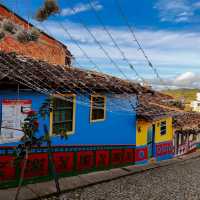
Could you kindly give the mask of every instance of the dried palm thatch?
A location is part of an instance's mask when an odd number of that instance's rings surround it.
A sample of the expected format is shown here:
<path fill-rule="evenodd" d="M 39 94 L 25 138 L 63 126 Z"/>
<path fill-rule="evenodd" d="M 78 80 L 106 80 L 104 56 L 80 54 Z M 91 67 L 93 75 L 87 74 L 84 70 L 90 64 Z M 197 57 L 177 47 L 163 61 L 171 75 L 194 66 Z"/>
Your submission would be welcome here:
<path fill-rule="evenodd" d="M 48 13 L 42 8 L 43 9 L 39 9 L 36 14 L 36 19 L 39 21 L 45 21 L 48 17 Z"/>
<path fill-rule="evenodd" d="M 8 33 L 14 34 L 16 30 L 16 27 L 14 23 L 8 19 L 3 19 L 2 23 L 2 27 L 4 30 L 5 31 L 10 32 Z"/>
<path fill-rule="evenodd" d="M 178 130 L 200 129 L 200 115 L 199 113 L 191 112 L 185 112 L 180 115 L 176 116 L 175 119 L 174 125 L 177 131 Z"/>
<path fill-rule="evenodd" d="M 54 91 L 54 90 L 66 93 L 71 91 L 90 92 L 92 91 L 97 92 L 111 92 L 117 94 L 121 94 L 125 95 L 130 94 L 137 94 L 140 92 L 146 93 L 147 92 L 152 92 L 148 89 L 141 86 L 141 85 L 134 82 L 121 79 L 106 74 L 98 73 L 93 71 L 83 70 L 78 68 L 65 66 L 61 65 L 53 65 L 43 61 L 36 60 L 23 56 L 18 55 L 15 53 L 7 53 L 0 50 L 0 72 L 5 73 L 9 70 L 11 71 L 8 76 L 10 80 L 20 80 L 20 82 L 26 86 L 27 75 L 28 77 L 28 81 L 34 88 L 36 87 L 42 90 L 49 90 Z"/>
<path fill-rule="evenodd" d="M 55 13 L 59 12 L 59 8 L 57 4 L 56 0 L 45 0 L 44 7 L 49 13 Z"/>
<path fill-rule="evenodd" d="M 47 18 L 53 14 L 60 12 L 58 11 L 60 10 L 58 5 L 57 4 L 56 0 L 45 0 L 44 5 L 44 7 L 39 9 L 36 14 L 36 19 L 39 21 L 43 21 L 47 19 Z"/>

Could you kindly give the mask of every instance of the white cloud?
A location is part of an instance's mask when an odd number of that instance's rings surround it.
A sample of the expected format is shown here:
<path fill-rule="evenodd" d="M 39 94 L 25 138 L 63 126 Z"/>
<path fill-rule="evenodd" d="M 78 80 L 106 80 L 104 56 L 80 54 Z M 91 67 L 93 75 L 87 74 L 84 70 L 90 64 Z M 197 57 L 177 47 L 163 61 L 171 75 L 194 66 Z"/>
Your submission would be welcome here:
<path fill-rule="evenodd" d="M 194 88 L 192 87 L 199 88 L 200 86 L 200 74 L 196 74 L 193 72 L 188 72 L 184 73 L 177 77 L 176 78 L 174 81 L 174 85 L 178 85 L 179 87 L 183 86 L 181 87 L 189 87 Z"/>
<path fill-rule="evenodd" d="M 200 47 L 200 36 L 198 32 L 192 31 L 188 32 L 184 31 L 149 30 L 148 30 L 136 29 L 136 34 L 149 57 L 158 70 L 160 74 L 166 81 L 170 80 L 169 84 L 178 85 L 182 85 L 177 82 L 180 78 L 178 78 L 175 83 L 174 81 L 176 77 L 189 71 L 200 75 L 200 61 L 199 57 Z M 120 76 L 120 74 L 110 62 L 87 32 L 80 24 L 72 23 L 69 21 L 64 21 L 63 24 L 73 36 L 74 38 L 87 53 L 92 60 L 99 65 L 104 72 L 112 73 L 114 75 Z M 150 80 L 155 76 L 152 71 L 147 65 L 141 53 L 138 49 L 136 44 L 132 39 L 130 32 L 124 27 L 112 28 L 114 27 L 108 27 L 113 37 L 120 46 L 129 60 L 136 68 L 140 75 Z M 77 59 L 82 66 L 87 67 L 91 65 L 73 41 L 69 38 L 67 34 L 59 24 L 57 21 L 48 21 L 43 24 L 53 35 L 53 36 L 59 39 L 66 44 L 72 53 Z M 90 30 L 95 34 L 97 39 L 104 47 L 110 55 L 130 78 L 135 78 L 133 71 L 131 71 L 126 62 L 123 61 L 119 52 L 112 43 L 110 39 L 102 29 L 101 27 L 90 27 Z M 188 85 L 194 86 L 199 84 L 188 83 Z M 199 81 L 195 79 L 197 83 Z"/>
<path fill-rule="evenodd" d="M 97 1 L 93 1 L 91 2 L 92 6 L 88 3 L 89 4 L 86 4 L 80 3 L 74 6 L 73 9 L 69 8 L 63 8 L 61 11 L 61 16 L 66 16 L 75 15 L 79 13 L 88 11 L 94 8 L 97 11 L 101 10 L 104 7 Z"/>
<path fill-rule="evenodd" d="M 198 32 L 171 31 L 159 30 L 143 30 L 137 29 L 136 34 L 138 38 L 151 58 L 153 59 L 155 63 L 160 64 L 177 65 L 175 64 L 194 65 L 200 65 L 199 53 L 200 51 L 200 36 Z M 75 24 L 68 21 L 65 21 L 63 24 L 68 30 L 76 41 L 82 45 L 89 53 L 91 57 L 101 58 L 105 58 L 105 57 L 95 42 L 83 27 L 79 24 Z M 125 27 L 117 28 L 107 27 L 113 36 L 116 41 L 121 47 L 126 54 L 128 58 L 135 61 L 140 60 L 144 60 L 138 51 L 136 43 L 133 41 L 130 33 Z M 115 59 L 120 58 L 120 55 L 118 51 L 113 45 L 110 39 L 101 27 L 94 27 L 89 29 L 97 36 L 97 40 L 106 48 Z M 60 39 L 67 44 L 69 43 L 75 45 L 71 41 L 67 34 L 59 24 L 58 22 L 48 21 L 45 25 L 48 29 L 55 37 Z M 81 56 L 79 52 L 73 52 L 73 49 L 71 45 L 72 52 L 77 56 Z"/>
<path fill-rule="evenodd" d="M 160 15 L 160 20 L 164 22 L 182 23 L 195 21 L 196 16 L 197 18 L 195 11 L 200 9 L 200 2 L 197 2 L 192 4 L 190 1 L 191 0 L 157 0 L 157 2 L 154 7 L 154 8 L 158 10 Z"/>
<path fill-rule="evenodd" d="M 180 74 L 173 79 L 165 79 L 165 84 L 170 88 L 200 88 L 200 73 L 196 74 L 193 72 L 187 72 Z M 164 88 L 163 85 L 160 85 L 160 82 L 157 80 L 150 79 L 149 82 L 154 85 L 155 85 L 155 87 L 162 89 Z"/>
<path fill-rule="evenodd" d="M 189 82 L 194 80 L 196 76 L 195 75 L 193 72 L 187 72 L 180 75 L 181 76 L 176 77 L 175 82 L 180 83 L 185 82 Z"/>

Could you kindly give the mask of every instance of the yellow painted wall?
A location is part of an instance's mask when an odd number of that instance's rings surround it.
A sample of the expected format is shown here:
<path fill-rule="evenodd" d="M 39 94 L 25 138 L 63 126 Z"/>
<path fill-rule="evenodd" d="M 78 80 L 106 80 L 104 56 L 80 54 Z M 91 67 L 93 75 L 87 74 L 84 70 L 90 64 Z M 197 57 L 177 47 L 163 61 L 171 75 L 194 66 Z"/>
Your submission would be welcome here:
<path fill-rule="evenodd" d="M 136 141 L 136 146 L 142 146 L 147 145 L 147 134 L 148 128 L 154 124 L 155 124 L 155 143 L 167 142 L 168 141 L 173 139 L 173 135 L 172 118 L 170 117 L 168 118 L 167 118 L 153 122 L 151 123 L 144 120 L 138 120 L 137 123 Z M 160 132 L 160 124 L 162 121 L 166 121 L 167 130 L 165 135 L 161 135 Z M 140 132 L 139 130 L 140 128 Z"/>
<path fill-rule="evenodd" d="M 136 141 L 136 146 L 142 146 L 147 144 L 147 132 L 148 128 L 151 124 L 143 120 L 138 120 L 137 122 Z"/>
<path fill-rule="evenodd" d="M 173 139 L 173 130 L 172 123 L 172 119 L 171 117 L 169 118 L 163 119 L 155 122 L 156 127 L 155 136 L 155 143 L 159 143 L 171 140 Z M 160 133 L 160 124 L 162 121 L 166 121 L 166 123 L 167 129 L 166 134 L 162 135 Z"/>

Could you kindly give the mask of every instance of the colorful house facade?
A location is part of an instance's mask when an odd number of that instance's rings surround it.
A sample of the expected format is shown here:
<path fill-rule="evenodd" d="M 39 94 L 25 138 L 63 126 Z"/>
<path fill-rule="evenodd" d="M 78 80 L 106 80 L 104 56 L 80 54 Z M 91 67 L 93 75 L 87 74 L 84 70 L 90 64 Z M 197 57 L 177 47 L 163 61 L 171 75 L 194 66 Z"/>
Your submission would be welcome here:
<path fill-rule="evenodd" d="M 136 143 L 136 164 L 145 164 L 149 162 L 160 162 L 158 161 L 169 159 L 173 157 L 173 130 L 172 117 L 169 113 L 167 114 L 165 109 L 157 105 L 152 104 L 145 102 L 145 104 L 139 106 L 138 110 L 137 119 Z"/>
<path fill-rule="evenodd" d="M 20 140 L 23 136 L 22 127 L 29 111 L 35 111 L 38 115 L 39 126 L 36 135 L 37 138 L 42 138 L 48 131 L 52 147 L 53 158 L 55 165 L 56 171 L 59 176 L 69 176 L 99 170 L 135 164 L 145 164 L 149 162 L 158 162 L 162 160 L 169 159 L 173 157 L 174 150 L 173 145 L 173 134 L 172 117 L 170 113 L 166 113 L 167 110 L 158 105 L 143 102 L 138 106 L 139 103 L 138 96 L 149 94 L 152 99 L 154 92 L 150 89 L 135 83 L 92 71 L 83 70 L 70 66 L 72 57 L 70 53 L 64 45 L 42 32 L 41 33 L 40 39 L 37 43 L 21 44 L 9 35 L 0 42 L 1 51 L 0 54 L 0 122 L 1 126 L 0 133 L 0 188 L 14 186 L 18 184 L 20 177 L 20 170 L 24 161 L 17 159 L 18 147 L 24 143 Z M 42 142 L 41 146 L 33 146 L 29 153 L 27 165 L 24 178 L 24 183 L 48 180 L 52 178 L 49 160 L 49 150 L 46 143 Z M 0 20 L 6 18 L 14 20 L 15 23 L 27 29 L 32 25 L 0 4 Z M 47 102 L 51 102 L 48 114 L 45 119 L 40 113 L 40 108 Z M 18 53 L 8 53 L 13 51 Z"/>
<path fill-rule="evenodd" d="M 50 109 L 50 113 L 45 119 L 38 115 L 39 127 L 38 131 L 36 135 L 38 139 L 45 134 L 44 126 L 47 127 L 51 140 L 54 161 L 57 173 L 61 176 L 66 176 L 127 165 L 133 165 L 135 161 L 136 127 L 136 108 L 138 103 L 137 94 L 141 91 L 148 93 L 149 89 L 143 87 L 138 84 L 96 72 L 86 71 L 76 68 L 54 65 L 11 53 L 0 52 L 1 73 L 0 96 L 0 120 L 1 124 L 0 143 L 0 166 L 2 166 L 0 170 L 0 186 L 4 187 L 17 184 L 19 179 L 19 174 L 21 162 L 16 165 L 12 165 L 15 161 L 18 147 L 22 142 L 20 140 L 23 136 L 21 128 L 28 111 L 33 110 L 38 113 L 43 104 L 50 99 L 53 103 Z M 29 154 L 27 171 L 25 173 L 25 182 L 32 182 L 40 180 L 46 180 L 52 178 L 49 171 L 48 152 L 47 144 L 43 144 L 39 147 L 34 146 Z"/>
<path fill-rule="evenodd" d="M 191 112 L 183 112 L 175 117 L 174 120 L 174 142 L 175 156 L 179 156 L 193 152 L 199 147 L 200 139 L 200 117 L 199 113 Z"/>
<path fill-rule="evenodd" d="M 22 143 L 23 132 L 21 130 L 25 118 L 30 110 L 36 111 L 38 114 L 39 127 L 35 137 L 40 138 L 48 131 L 51 140 L 53 156 L 56 170 L 59 176 L 69 176 L 99 170 L 135 164 L 145 164 L 149 162 L 159 162 L 159 161 L 172 158 L 174 153 L 173 142 L 172 116 L 163 107 L 154 104 L 145 102 L 140 103 L 138 96 L 145 95 L 153 92 L 153 91 L 138 84 L 100 73 L 59 65 L 53 65 L 46 62 L 40 61 L 13 53 L 0 52 L 0 60 L 1 66 L 0 73 L 1 77 L 0 82 L 0 121 L 1 125 L 0 140 L 0 187 L 8 187 L 17 185 L 20 177 L 20 170 L 23 161 L 16 162 L 18 148 Z M 25 172 L 24 183 L 48 180 L 52 178 L 49 166 L 48 148 L 46 143 L 42 143 L 40 147 L 34 145 L 29 153 L 28 166 Z M 50 112 L 45 119 L 39 113 L 41 106 L 50 100 L 51 102 Z"/>

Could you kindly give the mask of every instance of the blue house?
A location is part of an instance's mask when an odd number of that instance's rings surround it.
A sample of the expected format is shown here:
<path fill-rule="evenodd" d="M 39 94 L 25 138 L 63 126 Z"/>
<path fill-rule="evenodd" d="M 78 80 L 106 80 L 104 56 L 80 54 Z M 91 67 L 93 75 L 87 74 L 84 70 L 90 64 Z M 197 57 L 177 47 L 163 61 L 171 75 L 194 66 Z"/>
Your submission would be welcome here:
<path fill-rule="evenodd" d="M 38 115 L 39 121 L 39 129 L 37 133 L 37 137 L 44 136 L 44 124 L 48 127 L 53 149 L 54 158 L 57 172 L 63 176 L 73 174 L 131 164 L 134 164 L 134 159 L 136 139 L 136 118 L 137 94 L 141 91 L 148 92 L 148 89 L 144 88 L 138 84 L 100 73 L 62 66 L 49 64 L 45 62 L 36 60 L 11 53 L 0 52 L 0 121 L 1 125 L 0 142 L 0 162 L 8 163 L 15 159 L 15 148 L 20 143 L 20 139 L 23 135 L 21 127 L 28 111 L 33 110 L 38 113 L 41 107 L 47 99 L 52 99 L 51 113 L 44 119 Z M 44 143 L 41 147 L 32 147 L 29 157 L 29 169 L 24 177 L 28 180 L 34 180 L 38 178 L 45 178 L 49 177 L 47 148 Z M 0 177 L 0 181 L 13 181 L 17 179 L 16 170 L 9 163 L 7 169 L 3 169 Z M 62 134 L 67 135 L 67 139 L 63 139 Z M 38 167 L 34 168 L 35 161 Z"/>

